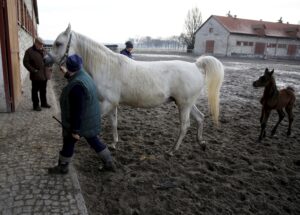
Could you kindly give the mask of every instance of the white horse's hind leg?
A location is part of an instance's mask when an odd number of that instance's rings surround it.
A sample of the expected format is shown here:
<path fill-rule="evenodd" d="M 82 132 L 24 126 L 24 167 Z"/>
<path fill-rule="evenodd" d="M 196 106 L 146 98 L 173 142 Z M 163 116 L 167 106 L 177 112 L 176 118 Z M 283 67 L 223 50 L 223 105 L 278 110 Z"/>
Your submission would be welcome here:
<path fill-rule="evenodd" d="M 203 130 L 204 114 L 201 112 L 199 110 L 196 106 L 197 105 L 193 105 L 191 112 L 191 114 L 196 120 L 198 124 L 197 137 L 199 144 L 204 144 L 203 137 L 202 138 Z"/>
<path fill-rule="evenodd" d="M 189 107 L 185 107 L 180 110 L 180 124 L 181 122 L 180 133 L 178 139 L 176 143 L 170 151 L 168 151 L 168 154 L 172 156 L 175 151 L 178 150 L 179 147 L 182 142 L 183 139 L 187 131 L 188 126 L 189 126 L 190 109 Z"/>

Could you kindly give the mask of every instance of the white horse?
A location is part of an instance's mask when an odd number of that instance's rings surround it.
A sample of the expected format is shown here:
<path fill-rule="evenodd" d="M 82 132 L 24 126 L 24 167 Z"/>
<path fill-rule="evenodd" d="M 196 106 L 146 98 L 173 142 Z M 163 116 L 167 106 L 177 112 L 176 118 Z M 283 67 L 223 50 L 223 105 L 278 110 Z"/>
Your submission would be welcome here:
<path fill-rule="evenodd" d="M 224 75 L 224 71 L 222 63 L 214 57 L 210 56 L 199 57 L 195 63 L 191 63 L 183 61 L 163 61 L 145 62 L 133 60 L 123 55 L 114 52 L 102 45 L 86 37 L 71 30 L 70 24 L 66 30 L 59 35 L 55 41 L 52 49 L 45 59 L 46 62 L 62 64 L 68 55 L 76 53 L 82 57 L 85 70 L 88 72 L 95 82 L 99 95 L 100 107 L 102 116 L 108 114 L 112 123 L 113 133 L 113 142 L 112 146 L 115 148 L 118 141 L 117 124 L 117 107 L 120 105 L 128 105 L 134 107 L 151 108 L 167 102 L 175 101 L 179 110 L 180 128 L 180 132 L 177 140 L 173 147 L 168 153 L 172 155 L 179 147 L 186 133 L 187 129 L 190 124 L 190 114 L 195 118 L 198 124 L 197 136 L 199 143 L 202 143 L 202 135 L 204 115 L 198 110 L 195 104 L 200 95 L 206 83 L 209 108 L 214 122 L 218 126 L 219 110 L 219 94 Z"/>

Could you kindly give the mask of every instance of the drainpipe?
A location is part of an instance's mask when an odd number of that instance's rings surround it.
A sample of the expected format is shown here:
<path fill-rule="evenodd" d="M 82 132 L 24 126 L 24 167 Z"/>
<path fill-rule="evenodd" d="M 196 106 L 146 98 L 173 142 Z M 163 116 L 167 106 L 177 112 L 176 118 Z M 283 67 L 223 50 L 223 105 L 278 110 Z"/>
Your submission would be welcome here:
<path fill-rule="evenodd" d="M 277 58 L 277 54 L 278 42 L 278 37 L 276 40 L 275 55 L 274 57 Z"/>
<path fill-rule="evenodd" d="M 227 37 L 227 41 L 226 50 L 226 55 L 225 55 L 227 58 L 228 54 L 228 50 L 229 42 L 230 32 Z"/>
<path fill-rule="evenodd" d="M 35 29 L 34 20 L 34 4 L 33 0 L 31 0 L 32 10 L 32 18 L 31 16 L 32 28 L 33 28 L 31 34 L 32 32 L 32 38 L 34 44 L 34 40 L 35 36 L 34 33 L 37 29 Z"/>

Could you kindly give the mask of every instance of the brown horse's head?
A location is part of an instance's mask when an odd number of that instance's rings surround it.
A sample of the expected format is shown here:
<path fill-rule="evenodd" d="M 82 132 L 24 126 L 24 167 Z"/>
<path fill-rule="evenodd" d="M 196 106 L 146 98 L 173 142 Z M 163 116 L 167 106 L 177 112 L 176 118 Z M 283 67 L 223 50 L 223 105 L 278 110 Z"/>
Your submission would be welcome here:
<path fill-rule="evenodd" d="M 257 79 L 259 80 L 254 81 L 253 84 L 254 87 L 264 87 L 269 84 L 273 79 L 274 81 L 272 74 L 273 76 L 274 70 L 274 69 L 271 71 L 268 70 L 268 68 L 266 68 L 264 73 L 265 74 L 261 76 Z"/>

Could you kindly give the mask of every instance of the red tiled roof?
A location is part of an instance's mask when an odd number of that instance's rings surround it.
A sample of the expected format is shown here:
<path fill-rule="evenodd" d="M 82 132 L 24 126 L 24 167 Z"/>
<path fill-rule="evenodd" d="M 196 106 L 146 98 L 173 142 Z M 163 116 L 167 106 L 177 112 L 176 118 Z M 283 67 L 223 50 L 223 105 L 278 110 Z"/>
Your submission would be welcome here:
<path fill-rule="evenodd" d="M 300 38 L 300 25 L 280 23 L 262 21 L 258 20 L 252 20 L 221 16 L 212 15 L 210 18 L 213 17 L 230 32 L 233 33 L 246 34 L 253 35 L 268 36 L 273 37 L 296 38 Z"/>

